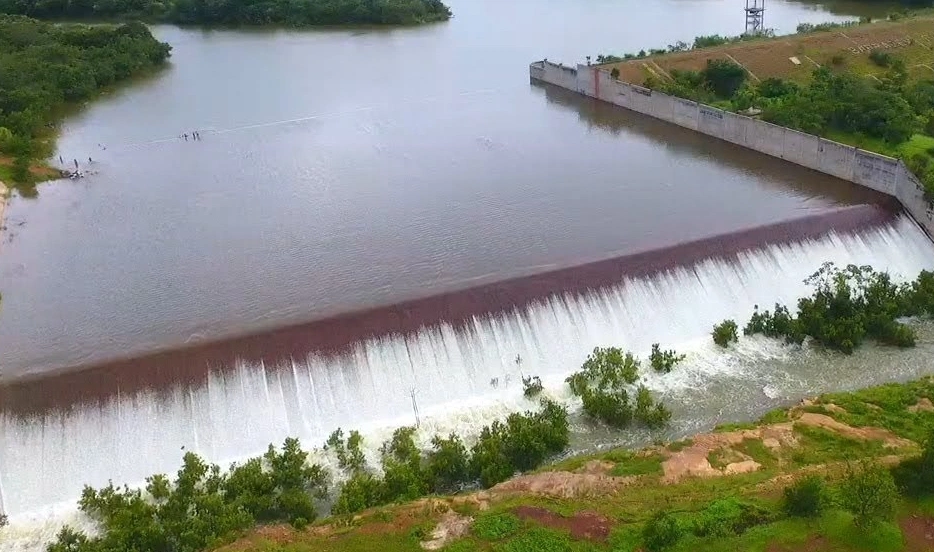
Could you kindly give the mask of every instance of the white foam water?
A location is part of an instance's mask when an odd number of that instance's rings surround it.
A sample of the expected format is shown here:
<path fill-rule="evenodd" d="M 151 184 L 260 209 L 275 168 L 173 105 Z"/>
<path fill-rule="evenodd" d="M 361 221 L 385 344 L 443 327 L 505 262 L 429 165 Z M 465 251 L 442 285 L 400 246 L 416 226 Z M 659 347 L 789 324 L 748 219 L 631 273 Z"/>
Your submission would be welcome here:
<path fill-rule="evenodd" d="M 299 437 L 306 447 L 320 445 L 334 428 L 359 429 L 367 436 L 370 456 L 396 426 L 414 424 L 413 391 L 421 422 L 419 438 L 426 442 L 434 434 L 472 435 L 493 419 L 533 405 L 521 396 L 521 374 L 539 374 L 551 396 L 574 407 L 563 381 L 595 346 L 618 346 L 646 356 L 653 342 L 689 352 L 689 358 L 669 375 L 645 374 L 646 385 L 662 394 L 679 394 L 679 390 L 706 387 L 747 370 L 759 360 L 781 358 L 789 349 L 766 339 L 744 339 L 727 354 L 712 345 L 709 335 L 712 325 L 726 318 L 746 321 L 757 303 L 768 308 L 776 301 L 791 304 L 809 291 L 803 280 L 825 262 L 867 264 L 901 278 L 914 278 L 920 270 L 934 268 L 934 245 L 910 219 L 902 216 L 891 224 L 850 234 L 829 233 L 822 238 L 743 251 L 735 260 L 711 259 L 689 267 L 674 268 L 649 278 L 627 279 L 616 286 L 581 296 L 560 295 L 493 317 L 473 319 L 464 330 L 443 324 L 406 336 L 390 335 L 357 344 L 352 353 L 337 358 L 312 356 L 280 367 L 242 365 L 210 375 L 205 386 L 121 396 L 104 405 L 85 406 L 29 419 L 0 417 L 0 491 L 3 505 L 11 515 L 11 526 L 0 531 L 0 552 L 40 550 L 65 522 L 91 529 L 89 521 L 75 512 L 74 501 L 84 484 L 139 482 L 152 473 L 176 471 L 184 448 L 221 464 L 260 453 L 289 436 Z M 777 398 L 778 388 L 763 381 L 761 391 L 767 398 Z M 684 406 L 676 406 L 676 414 L 686 413 Z"/>

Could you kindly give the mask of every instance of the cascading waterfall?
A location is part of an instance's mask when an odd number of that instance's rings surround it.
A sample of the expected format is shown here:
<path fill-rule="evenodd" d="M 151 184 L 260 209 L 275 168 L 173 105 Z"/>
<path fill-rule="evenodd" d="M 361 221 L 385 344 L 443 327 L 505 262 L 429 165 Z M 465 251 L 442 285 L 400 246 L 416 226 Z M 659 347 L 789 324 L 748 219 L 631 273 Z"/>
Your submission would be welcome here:
<path fill-rule="evenodd" d="M 909 218 L 901 216 L 889 224 L 854 233 L 829 233 L 820 238 L 744 251 L 734 259 L 709 259 L 691 266 L 673 268 L 648 278 L 626 279 L 613 287 L 578 296 L 559 295 L 491 317 L 475 318 L 463 326 L 437 325 L 407 336 L 388 335 L 358 343 L 349 354 L 295 359 L 282 366 L 246 365 L 210 374 L 205 385 L 139 393 L 96 404 L 25 419 L 6 414 L 0 421 L 0 468 L 6 509 L 12 514 L 13 527 L 7 528 L 0 550 L 32 550 L 53 536 L 63 521 L 78 520 L 72 502 L 85 483 L 97 486 L 113 482 L 139 482 L 152 473 L 175 471 L 184 448 L 222 464 L 262 452 L 270 442 L 280 442 L 287 436 L 298 436 L 306 446 L 319 446 L 336 427 L 361 429 L 374 447 L 396 426 L 414 423 L 412 392 L 414 387 L 424 436 L 455 431 L 467 436 L 495 417 L 531 406 L 522 396 L 520 374 L 536 374 L 559 400 L 571 401 L 561 382 L 595 346 L 617 346 L 645 355 L 654 341 L 690 354 L 688 359 L 668 376 L 647 375 L 647 385 L 663 393 L 708 386 L 740 372 L 759 359 L 782 354 L 784 347 L 764 340 L 747 340 L 728 355 L 714 348 L 708 335 L 713 324 L 726 318 L 746 321 L 756 304 L 770 307 L 776 301 L 791 304 L 809 291 L 803 280 L 826 261 L 871 265 L 896 277 L 913 278 L 920 270 L 934 268 L 934 245 Z"/>

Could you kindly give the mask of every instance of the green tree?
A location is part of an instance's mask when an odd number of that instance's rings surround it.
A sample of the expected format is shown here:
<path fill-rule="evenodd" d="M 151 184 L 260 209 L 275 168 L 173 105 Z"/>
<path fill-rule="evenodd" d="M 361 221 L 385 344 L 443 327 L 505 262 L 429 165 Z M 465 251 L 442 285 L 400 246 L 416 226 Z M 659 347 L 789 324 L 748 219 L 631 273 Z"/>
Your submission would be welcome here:
<path fill-rule="evenodd" d="M 783 496 L 783 508 L 787 515 L 801 517 L 815 517 L 820 514 L 825 504 L 825 484 L 823 478 L 813 475 L 802 478 L 784 489 Z"/>
<path fill-rule="evenodd" d="M 469 469 L 469 458 L 467 450 L 461 439 L 453 433 L 446 439 L 436 436 L 432 440 L 432 450 L 427 453 L 425 472 L 429 488 L 434 492 L 439 493 L 455 490 L 458 486 L 467 482 L 470 476 Z"/>
<path fill-rule="evenodd" d="M 656 372 L 669 373 L 675 364 L 685 359 L 687 356 L 678 354 L 673 350 L 669 350 L 661 351 L 659 343 L 654 343 L 651 348 L 650 359 L 650 364 Z"/>
<path fill-rule="evenodd" d="M 724 348 L 728 347 L 730 343 L 738 341 L 737 324 L 732 320 L 725 320 L 722 322 L 714 326 L 712 334 L 713 340 L 717 345 Z"/>
<path fill-rule="evenodd" d="M 666 512 L 658 512 L 647 522 L 642 531 L 642 538 L 645 548 L 648 552 L 662 552 L 675 546 L 682 538 L 684 531 L 673 516 Z"/>
<path fill-rule="evenodd" d="M 635 419 L 652 428 L 662 427 L 670 418 L 670 413 L 661 405 L 656 405 L 648 389 L 643 386 L 638 389 L 635 406 L 631 403 L 630 394 L 633 384 L 637 381 L 640 363 L 634 355 L 617 348 L 598 348 L 590 354 L 579 372 L 574 373 L 566 379 L 573 394 L 581 398 L 585 414 L 614 427 L 628 427 Z"/>
<path fill-rule="evenodd" d="M 851 468 L 841 488 L 842 505 L 854 515 L 854 524 L 861 529 L 866 529 L 878 523 L 894 519 L 898 505 L 898 490 L 891 473 L 878 464 L 870 462 L 863 462 L 859 469 L 855 470 Z"/>
<path fill-rule="evenodd" d="M 732 61 L 723 59 L 710 59 L 701 74 L 706 84 L 717 97 L 727 99 L 732 98 L 737 91 L 742 87 L 745 82 L 748 74 L 744 68 Z"/>

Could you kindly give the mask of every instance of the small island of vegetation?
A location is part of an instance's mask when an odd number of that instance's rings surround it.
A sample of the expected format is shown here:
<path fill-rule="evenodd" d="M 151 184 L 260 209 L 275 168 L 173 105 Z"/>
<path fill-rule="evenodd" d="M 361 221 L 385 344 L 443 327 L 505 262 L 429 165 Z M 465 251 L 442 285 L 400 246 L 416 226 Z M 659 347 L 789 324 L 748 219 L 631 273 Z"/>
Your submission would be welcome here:
<path fill-rule="evenodd" d="M 68 105 L 75 105 L 93 97 L 103 89 L 145 73 L 163 65 L 170 55 L 170 46 L 155 39 L 144 24 L 104 25 L 52 24 L 21 16 L 0 16 L 0 180 L 20 187 L 21 191 L 29 192 L 36 181 L 58 173 L 32 164 L 51 155 L 56 122 Z"/>
<path fill-rule="evenodd" d="M 185 25 L 228 26 L 278 25 L 296 27 L 349 25 L 414 25 L 448 20 L 453 13 L 441 0 L 226 0 L 212 2 L 201 0 L 158 0 L 90 2 L 76 2 L 33 0 L 0 0 L 0 13 L 24 15 L 41 19 L 68 20 L 137 20 Z"/>

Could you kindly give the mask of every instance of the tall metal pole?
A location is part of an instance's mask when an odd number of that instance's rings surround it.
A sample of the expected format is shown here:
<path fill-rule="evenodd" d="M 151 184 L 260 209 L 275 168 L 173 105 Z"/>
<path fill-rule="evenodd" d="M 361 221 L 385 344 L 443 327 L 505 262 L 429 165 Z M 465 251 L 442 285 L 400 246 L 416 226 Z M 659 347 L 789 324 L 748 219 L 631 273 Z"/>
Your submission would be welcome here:
<path fill-rule="evenodd" d="M 416 391 L 415 387 L 412 387 L 410 393 L 411 396 L 413 409 L 416 421 L 416 428 L 420 428 L 420 418 L 417 405 L 416 396 L 415 398 Z"/>

